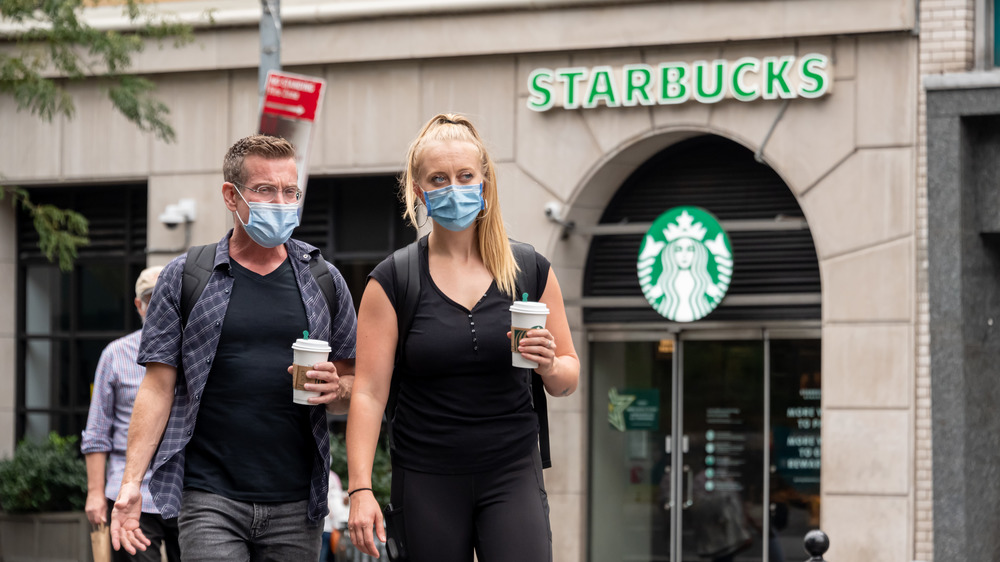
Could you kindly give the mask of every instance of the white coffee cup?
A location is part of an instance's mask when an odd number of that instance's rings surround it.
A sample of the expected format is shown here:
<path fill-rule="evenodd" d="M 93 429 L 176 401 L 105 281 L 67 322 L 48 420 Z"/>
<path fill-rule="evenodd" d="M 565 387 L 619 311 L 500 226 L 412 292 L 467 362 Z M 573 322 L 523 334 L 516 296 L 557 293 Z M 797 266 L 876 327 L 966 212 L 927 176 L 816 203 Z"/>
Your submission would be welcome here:
<path fill-rule="evenodd" d="M 293 355 L 293 402 L 300 404 L 310 404 L 307 399 L 320 396 L 319 392 L 305 390 L 303 384 L 319 382 L 306 376 L 306 372 L 313 369 L 314 364 L 327 361 L 329 354 L 332 350 L 326 341 L 314 339 L 305 339 L 299 338 L 292 345 Z"/>
<path fill-rule="evenodd" d="M 510 308 L 511 316 L 511 340 L 512 366 L 533 369 L 539 367 L 536 362 L 525 359 L 518 350 L 519 341 L 525 337 L 528 330 L 535 329 L 543 329 L 549 312 L 548 308 L 544 303 L 527 301 L 515 301 Z"/>

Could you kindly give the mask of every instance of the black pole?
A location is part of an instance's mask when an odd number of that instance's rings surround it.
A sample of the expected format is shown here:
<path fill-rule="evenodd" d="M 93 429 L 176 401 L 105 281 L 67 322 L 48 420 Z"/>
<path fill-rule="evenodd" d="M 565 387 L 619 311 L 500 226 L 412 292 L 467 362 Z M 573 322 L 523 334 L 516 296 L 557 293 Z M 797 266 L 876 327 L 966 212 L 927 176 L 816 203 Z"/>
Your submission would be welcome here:
<path fill-rule="evenodd" d="M 806 562 L 826 562 L 822 556 L 829 548 L 830 544 L 829 537 L 822 531 L 817 529 L 808 532 L 805 536 L 804 541 L 805 551 L 812 557 Z"/>

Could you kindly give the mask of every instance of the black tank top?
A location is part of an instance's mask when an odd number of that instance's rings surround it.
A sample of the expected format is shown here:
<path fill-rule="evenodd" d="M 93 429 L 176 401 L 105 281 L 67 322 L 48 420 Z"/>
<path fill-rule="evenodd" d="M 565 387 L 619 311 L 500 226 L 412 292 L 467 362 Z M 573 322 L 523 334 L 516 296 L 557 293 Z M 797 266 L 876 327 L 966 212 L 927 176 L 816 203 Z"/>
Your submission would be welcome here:
<path fill-rule="evenodd" d="M 449 299 L 433 282 L 428 272 L 428 255 L 425 238 L 420 245 L 419 258 L 421 277 L 419 301 L 403 354 L 403 362 L 394 373 L 401 381 L 393 425 L 394 463 L 411 470 L 448 474 L 473 473 L 496 467 L 527 455 L 537 443 L 538 424 L 531 403 L 529 370 L 512 367 L 509 338 L 511 297 L 500 292 L 494 282 L 471 311 Z M 395 308 L 394 271 L 391 256 L 376 267 L 369 277 L 380 283 Z M 550 264 L 544 257 L 537 255 L 538 292 L 543 293 Z"/>

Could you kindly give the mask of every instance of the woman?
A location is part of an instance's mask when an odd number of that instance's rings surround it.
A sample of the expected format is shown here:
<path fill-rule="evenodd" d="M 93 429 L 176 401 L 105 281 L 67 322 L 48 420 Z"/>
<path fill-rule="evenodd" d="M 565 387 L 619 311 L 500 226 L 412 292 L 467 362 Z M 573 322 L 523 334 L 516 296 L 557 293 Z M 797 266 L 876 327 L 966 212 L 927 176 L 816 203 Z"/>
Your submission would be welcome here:
<path fill-rule="evenodd" d="M 494 165 L 472 123 L 460 115 L 440 114 L 429 120 L 411 145 L 401 182 L 408 220 L 416 226 L 417 206 L 424 203 L 433 222 L 431 234 L 419 241 L 420 293 L 399 365 L 393 370 L 398 336 L 392 257 L 382 262 L 371 274 L 359 309 L 357 371 L 347 429 L 351 540 L 361 551 L 377 556 L 372 532 L 385 542 L 382 514 L 370 489 L 373 458 L 392 377 L 400 377 L 393 425 L 392 525 L 400 531 L 410 561 L 471 562 L 474 549 L 481 562 L 520 560 L 530 562 L 551 560 L 551 536 L 537 441 L 538 425 L 531 404 L 528 371 L 511 366 L 509 330 L 517 267 L 501 217 Z M 548 394 L 565 397 L 576 389 L 580 365 L 573 344 L 558 282 L 546 259 L 537 254 L 535 275 L 541 298 L 550 311 L 545 328 L 530 330 L 517 347 L 524 358 L 536 362 Z"/>

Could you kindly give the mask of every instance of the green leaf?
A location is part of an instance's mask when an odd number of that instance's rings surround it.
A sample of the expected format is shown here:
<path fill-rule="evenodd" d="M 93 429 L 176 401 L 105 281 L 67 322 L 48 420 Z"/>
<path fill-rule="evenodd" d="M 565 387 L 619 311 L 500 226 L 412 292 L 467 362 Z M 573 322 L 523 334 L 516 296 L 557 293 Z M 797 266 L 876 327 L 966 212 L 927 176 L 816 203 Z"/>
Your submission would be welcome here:
<path fill-rule="evenodd" d="M 79 454 L 76 436 L 61 437 L 53 431 L 46 442 L 40 443 L 24 440 L 18 445 L 12 458 L 0 461 L 0 506 L 6 513 L 20 513 L 58 511 L 81 511 L 86 503 L 87 485 L 86 466 Z"/>

